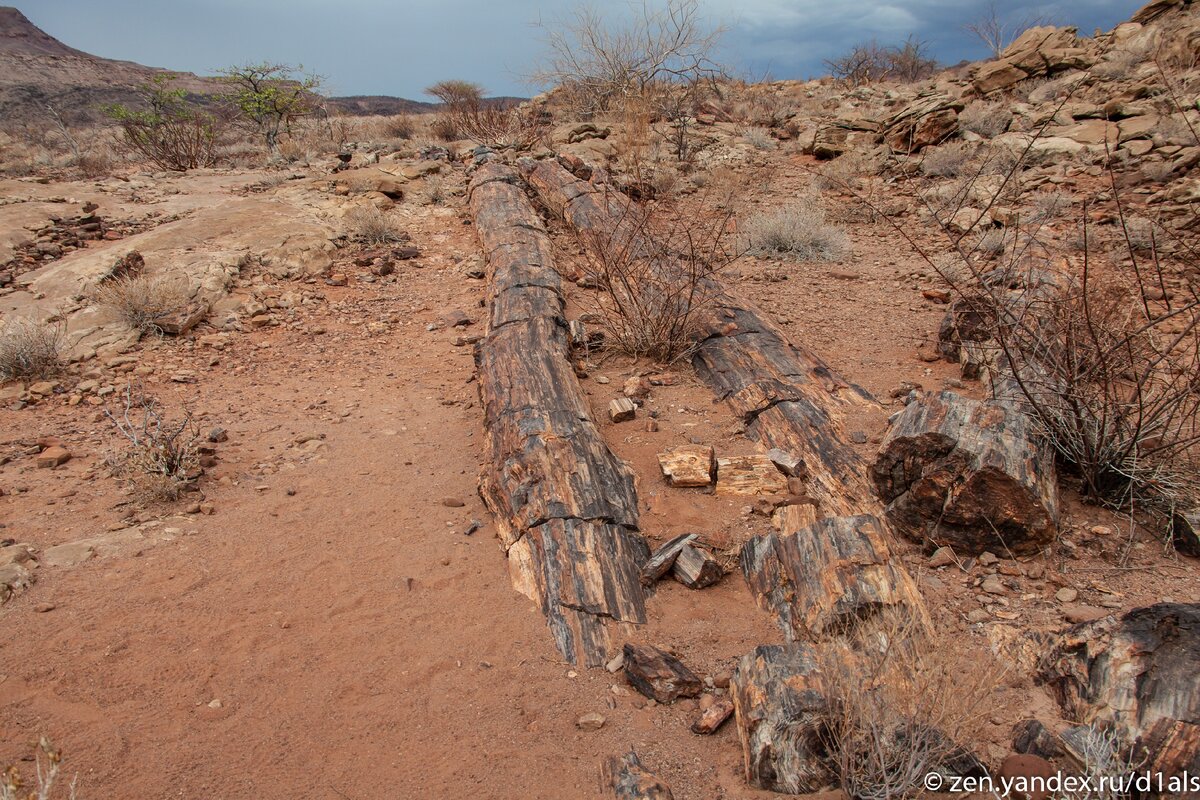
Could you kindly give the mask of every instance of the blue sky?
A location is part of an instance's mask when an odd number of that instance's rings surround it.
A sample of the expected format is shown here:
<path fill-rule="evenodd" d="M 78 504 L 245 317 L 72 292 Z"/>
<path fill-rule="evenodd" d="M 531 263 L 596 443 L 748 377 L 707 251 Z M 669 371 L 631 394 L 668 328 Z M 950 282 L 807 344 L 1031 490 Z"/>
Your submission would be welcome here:
<path fill-rule="evenodd" d="M 440 79 L 459 78 L 483 84 L 492 94 L 528 95 L 537 91 L 522 80 L 543 53 L 536 23 L 556 20 L 569 10 L 567 3 L 530 0 L 194 0 L 29 0 L 17 6 L 38 26 L 69 45 L 97 55 L 204 74 L 229 64 L 268 60 L 301 64 L 326 77 L 332 94 L 387 94 L 419 99 L 422 88 Z M 874 37 L 884 44 L 898 43 L 911 33 L 927 42 L 944 63 L 983 58 L 987 52 L 961 25 L 983 15 L 988 0 L 701 0 L 708 18 L 727 27 L 721 57 L 741 74 L 752 77 L 801 78 L 821 74 L 823 60 L 842 52 L 853 43 Z M 1058 0 L 1054 2 L 997 2 L 1006 17 L 1042 16 L 1090 35 L 1096 28 L 1109 29 L 1130 16 L 1145 0 Z M 631 13 L 626 0 L 599 0 L 592 5 L 614 18 Z"/>

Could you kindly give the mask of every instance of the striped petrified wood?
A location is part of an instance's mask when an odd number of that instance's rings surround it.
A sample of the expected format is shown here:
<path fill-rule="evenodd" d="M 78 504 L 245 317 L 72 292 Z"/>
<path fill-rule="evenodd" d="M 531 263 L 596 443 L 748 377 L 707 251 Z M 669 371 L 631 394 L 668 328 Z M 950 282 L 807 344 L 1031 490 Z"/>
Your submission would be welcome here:
<path fill-rule="evenodd" d="M 759 605 L 775 613 L 788 640 L 801 640 L 784 647 L 762 647 L 744 658 L 734 674 L 731 688 L 748 781 L 755 787 L 789 792 L 816 791 L 834 779 L 821 760 L 819 735 L 825 706 L 812 652 L 805 642 L 818 646 L 824 637 L 845 630 L 889 607 L 924 623 L 927 619 L 918 591 L 904 568 L 891 560 L 882 506 L 874 493 L 867 464 L 845 440 L 843 418 L 845 408 L 875 404 L 868 393 L 837 376 L 818 356 L 794 344 L 757 309 L 723 289 L 715 312 L 704 323 L 693 364 L 698 374 L 746 425 L 746 432 L 766 449 L 777 448 L 802 461 L 809 496 L 817 503 L 776 515 L 780 531 L 748 541 L 741 554 L 741 567 Z M 623 224 L 622 198 L 613 190 L 576 179 L 555 161 L 524 162 L 521 169 L 545 206 L 579 230 L 604 230 Z"/>
<path fill-rule="evenodd" d="M 632 471 L 608 449 L 595 425 L 569 360 L 569 338 L 560 279 L 554 269 L 551 245 L 540 220 L 510 167 L 486 163 L 475 172 L 470 187 L 470 206 L 488 267 L 489 328 L 475 350 L 481 399 L 485 415 L 487 460 L 481 474 L 480 493 L 498 519 L 499 537 L 508 558 L 514 586 L 541 605 L 558 648 L 569 661 L 598 667 L 608 659 L 610 625 L 645 622 L 644 590 L 638 576 L 649 551 L 638 529 L 637 498 Z"/>

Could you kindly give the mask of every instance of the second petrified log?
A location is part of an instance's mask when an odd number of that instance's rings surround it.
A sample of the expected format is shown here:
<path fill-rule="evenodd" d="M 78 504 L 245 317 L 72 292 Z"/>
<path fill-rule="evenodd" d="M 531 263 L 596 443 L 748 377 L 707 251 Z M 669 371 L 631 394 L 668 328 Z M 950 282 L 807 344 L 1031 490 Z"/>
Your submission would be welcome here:
<path fill-rule="evenodd" d="M 949 545 L 960 555 L 977 555 L 985 550 L 1026 554 L 1040 550 L 1052 540 L 1057 530 L 1058 500 L 1053 453 L 1034 432 L 1030 419 L 1010 403 L 976 401 L 948 392 L 926 394 L 911 403 L 895 418 L 870 472 L 881 497 L 888 503 L 887 514 L 894 527 L 905 536 L 933 547 Z"/>

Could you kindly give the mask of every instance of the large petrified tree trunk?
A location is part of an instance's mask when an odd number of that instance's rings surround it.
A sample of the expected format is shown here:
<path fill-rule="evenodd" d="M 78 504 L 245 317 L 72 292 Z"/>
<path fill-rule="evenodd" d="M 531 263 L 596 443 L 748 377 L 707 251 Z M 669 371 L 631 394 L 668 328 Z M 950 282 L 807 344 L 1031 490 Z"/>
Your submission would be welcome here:
<path fill-rule="evenodd" d="M 887 513 L 895 528 L 911 539 L 934 546 L 950 545 L 959 555 L 977 555 L 985 550 L 1026 554 L 1038 551 L 1052 540 L 1056 532 L 1058 500 L 1053 455 L 1048 445 L 1036 436 L 1028 417 L 1011 403 L 975 401 L 950 392 L 928 393 L 909 404 L 894 420 L 871 471 L 880 496 L 888 503 Z"/>
<path fill-rule="evenodd" d="M 554 272 L 551 243 L 510 168 L 489 164 L 479 169 L 472 180 L 470 201 L 480 241 L 488 260 L 490 315 L 488 335 L 477 345 L 476 360 L 487 435 L 488 459 L 481 476 L 481 494 L 498 519 L 499 537 L 508 557 L 514 586 L 541 605 L 559 649 L 571 663 L 604 664 L 609 651 L 608 623 L 644 623 L 645 607 L 639 572 L 649 552 L 637 528 L 637 498 L 631 470 L 610 452 L 589 415 L 587 404 L 569 362 L 569 343 L 559 276 Z"/>
<path fill-rule="evenodd" d="M 1067 715 L 1078 720 L 1112 725 L 1125 744 L 1139 744 L 1152 760 L 1151 769 L 1177 775 L 1188 769 L 1195 775 L 1200 768 L 1200 604 L 1163 604 L 1132 610 L 1119 619 L 1109 618 L 1069 628 L 1043 659 L 1037 677 L 1051 688 Z"/>

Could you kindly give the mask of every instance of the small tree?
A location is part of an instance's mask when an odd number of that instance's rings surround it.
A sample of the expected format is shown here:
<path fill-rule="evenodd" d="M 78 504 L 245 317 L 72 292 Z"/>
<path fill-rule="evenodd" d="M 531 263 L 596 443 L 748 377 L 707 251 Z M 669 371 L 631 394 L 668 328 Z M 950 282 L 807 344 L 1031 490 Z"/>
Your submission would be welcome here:
<path fill-rule="evenodd" d="M 273 152 L 277 151 L 280 133 L 290 133 L 293 123 L 299 119 L 314 114 L 320 107 L 320 99 L 317 93 L 323 83 L 319 75 L 298 75 L 304 67 L 264 62 L 231 67 L 220 71 L 223 81 L 231 88 L 221 97 L 236 109 L 240 121 L 263 136 L 269 149 Z"/>
<path fill-rule="evenodd" d="M 569 92 L 581 112 L 594 113 L 623 108 L 630 99 L 644 97 L 648 88 L 660 83 L 688 84 L 723 75 L 723 69 L 711 58 L 724 29 L 708 27 L 702 19 L 698 0 L 668 0 L 664 8 L 654 9 L 648 4 L 642 6 L 638 15 L 625 25 L 613 24 L 592 7 L 579 6 L 571 17 L 545 29 L 545 42 L 550 54 L 546 64 L 532 76 L 534 82 L 545 85 L 556 85 Z"/>
<path fill-rule="evenodd" d="M 478 84 L 461 80 L 444 80 L 425 88 L 425 93 L 441 101 L 447 114 L 442 121 L 444 129 L 456 136 L 460 135 L 493 149 L 528 149 L 542 137 L 544 126 L 538 115 L 498 100 L 485 100 L 486 90 Z"/>
<path fill-rule="evenodd" d="M 911 83 L 929 77 L 938 69 L 939 63 L 928 54 L 928 45 L 910 35 L 901 46 L 885 47 L 873 39 L 856 45 L 844 56 L 824 61 L 834 78 L 852 88 L 886 80 L 892 80 Z"/>
<path fill-rule="evenodd" d="M 1012 42 L 1028 29 L 1046 23 L 1046 18 L 1041 16 L 1025 16 L 1018 19 L 1006 21 L 997 9 L 995 2 L 989 2 L 985 14 L 978 20 L 963 26 L 966 31 L 974 35 L 985 45 L 992 56 L 999 58 Z"/>
<path fill-rule="evenodd" d="M 145 110 L 133 110 L 121 104 L 112 104 L 104 108 L 104 113 L 120 125 L 124 142 L 129 148 L 145 157 L 160 168 L 179 171 L 210 166 L 215 163 L 216 122 L 212 115 L 202 111 L 188 102 L 184 89 L 173 88 L 174 75 L 156 75 L 149 84 L 142 85 L 140 91 L 149 108 Z"/>

